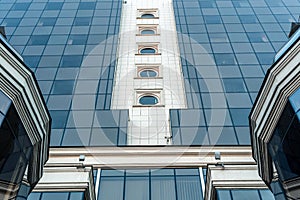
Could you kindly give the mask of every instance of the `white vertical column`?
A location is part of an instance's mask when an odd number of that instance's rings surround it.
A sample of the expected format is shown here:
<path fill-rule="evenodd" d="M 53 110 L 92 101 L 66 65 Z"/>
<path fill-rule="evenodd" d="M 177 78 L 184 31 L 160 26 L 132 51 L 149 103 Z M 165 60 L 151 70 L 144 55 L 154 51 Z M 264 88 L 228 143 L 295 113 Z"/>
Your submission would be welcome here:
<path fill-rule="evenodd" d="M 123 4 L 120 32 L 120 40 L 118 50 L 118 63 L 116 68 L 112 104 L 112 109 L 129 109 L 130 120 L 128 131 L 128 145 L 164 145 L 168 143 L 166 138 L 170 137 L 169 109 L 176 108 L 186 108 L 186 104 L 183 78 L 181 70 L 176 28 L 172 2 L 171 0 L 154 0 L 150 1 L 132 0 L 128 0 L 126 4 Z M 137 71 L 139 66 L 154 66 L 158 67 L 159 77 L 155 78 L 137 78 Z M 159 103 L 154 106 L 141 106 L 138 101 L 139 95 L 144 93 L 152 93 L 159 97 Z M 138 47 L 150 45 L 157 46 L 159 55 L 138 55 Z M 158 29 L 157 34 L 152 36 L 140 35 L 137 28 L 144 25 L 148 26 L 155 25 Z M 155 10 L 157 18 L 153 19 L 140 19 L 139 14 L 141 10 L 145 11 L 150 10 Z"/>

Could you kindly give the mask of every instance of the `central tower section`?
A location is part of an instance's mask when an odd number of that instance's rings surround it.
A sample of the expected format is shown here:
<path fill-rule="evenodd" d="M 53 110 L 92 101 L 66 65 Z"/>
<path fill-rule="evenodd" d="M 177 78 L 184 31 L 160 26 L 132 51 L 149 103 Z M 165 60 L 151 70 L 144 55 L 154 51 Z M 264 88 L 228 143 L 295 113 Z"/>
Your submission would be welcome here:
<path fill-rule="evenodd" d="M 112 109 L 129 109 L 129 119 L 127 141 L 127 145 L 164 145 L 172 143 L 169 121 L 169 109 L 179 109 L 186 108 L 186 99 L 181 65 L 180 64 L 180 55 L 178 46 L 175 19 L 171 0 L 156 0 L 150 1 L 130 0 L 123 4 L 118 51 L 118 59 L 116 68 L 112 102 Z"/>

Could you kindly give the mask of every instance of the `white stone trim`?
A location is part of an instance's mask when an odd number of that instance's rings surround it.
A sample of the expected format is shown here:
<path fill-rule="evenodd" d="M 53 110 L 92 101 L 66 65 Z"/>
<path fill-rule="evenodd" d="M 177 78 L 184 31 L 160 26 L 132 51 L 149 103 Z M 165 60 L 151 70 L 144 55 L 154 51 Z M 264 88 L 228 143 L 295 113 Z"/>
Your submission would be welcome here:
<path fill-rule="evenodd" d="M 46 165 L 47 166 L 55 167 L 69 165 L 78 163 L 78 159 L 79 155 L 85 155 L 85 160 L 83 164 L 89 166 L 93 166 L 99 168 L 103 168 L 107 167 L 111 168 L 142 167 L 199 167 L 204 167 L 210 164 L 216 164 L 219 162 L 215 160 L 215 152 L 220 152 L 222 156 L 222 162 L 226 164 L 245 164 L 254 165 L 256 164 L 252 156 L 251 147 L 244 147 L 239 146 L 235 147 L 186 147 L 182 146 L 140 147 L 94 147 L 72 148 L 51 148 L 50 153 L 49 160 Z"/>
<path fill-rule="evenodd" d="M 158 19 L 159 17 L 159 15 L 158 8 L 148 8 L 146 9 L 137 9 L 137 19 L 142 19 L 142 15 L 147 14 L 151 14 L 155 17 L 154 18 Z"/>

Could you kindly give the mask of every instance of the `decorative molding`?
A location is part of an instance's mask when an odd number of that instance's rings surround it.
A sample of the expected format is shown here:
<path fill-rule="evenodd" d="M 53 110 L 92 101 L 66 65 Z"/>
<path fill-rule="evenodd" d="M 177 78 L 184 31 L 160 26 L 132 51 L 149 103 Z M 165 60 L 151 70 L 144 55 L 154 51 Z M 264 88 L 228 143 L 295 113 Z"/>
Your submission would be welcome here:
<path fill-rule="evenodd" d="M 215 160 L 215 152 L 220 152 L 222 156 L 222 161 L 226 164 L 245 164 L 254 165 L 256 164 L 252 156 L 251 147 L 246 147 L 242 146 L 236 147 L 206 147 L 162 146 L 149 146 L 145 147 L 137 146 L 132 146 L 128 147 L 93 147 L 71 148 L 50 148 L 49 160 L 46 165 L 46 167 L 73 166 L 78 166 L 78 159 L 79 155 L 85 155 L 84 165 L 102 168 L 132 168 L 130 167 L 138 168 L 185 167 L 204 167 L 210 164 L 217 164 L 219 160 Z"/>

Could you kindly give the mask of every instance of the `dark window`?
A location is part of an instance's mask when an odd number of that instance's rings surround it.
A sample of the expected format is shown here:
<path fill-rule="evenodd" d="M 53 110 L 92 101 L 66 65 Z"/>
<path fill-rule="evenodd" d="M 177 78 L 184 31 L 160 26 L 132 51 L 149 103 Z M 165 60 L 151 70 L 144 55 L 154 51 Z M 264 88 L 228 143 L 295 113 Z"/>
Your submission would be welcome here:
<path fill-rule="evenodd" d="M 91 10 L 95 9 L 96 5 L 96 2 L 80 2 L 79 5 L 78 9 L 81 10 Z"/>
<path fill-rule="evenodd" d="M 68 115 L 68 111 L 50 111 L 50 113 L 52 120 L 52 128 L 64 128 L 66 124 L 66 122 Z"/>
<path fill-rule="evenodd" d="M 223 79 L 223 81 L 225 88 L 226 92 L 246 92 L 246 88 L 244 83 L 243 80 L 244 79 L 232 78 L 225 78 L 227 79 Z"/>
<path fill-rule="evenodd" d="M 30 38 L 29 43 L 28 41 L 28 45 L 46 45 L 50 36 L 48 35 L 32 35 Z"/>
<path fill-rule="evenodd" d="M 52 94 L 63 94 L 68 95 L 66 94 L 71 94 L 73 93 L 74 81 L 72 80 L 63 80 L 61 81 L 55 81 L 53 85 Z"/>
<path fill-rule="evenodd" d="M 84 192 L 43 192 L 39 193 L 35 192 L 33 192 L 28 196 L 28 200 L 39 200 L 41 197 L 41 200 L 51 200 L 55 199 L 60 200 L 84 200 Z"/>
<path fill-rule="evenodd" d="M 152 96 L 148 95 L 150 96 L 144 96 L 139 99 L 139 103 L 143 105 L 154 105 L 158 103 L 158 99 L 156 97 Z"/>
<path fill-rule="evenodd" d="M 80 67 L 82 62 L 82 56 L 78 55 L 65 55 L 67 56 L 63 56 L 61 62 L 60 66 L 63 67 Z"/>
<path fill-rule="evenodd" d="M 246 200 L 273 200 L 275 199 L 273 195 L 270 190 L 264 189 L 223 189 L 219 190 L 219 188 L 216 193 L 217 199 L 218 200 L 237 200 L 241 199 Z"/>
<path fill-rule="evenodd" d="M 19 11 L 25 11 L 29 8 L 30 4 L 31 3 L 15 3 L 12 8 L 12 10 Z"/>
<path fill-rule="evenodd" d="M 19 24 L 21 20 L 21 18 L 8 18 L 4 19 L 4 20 L 2 24 L 2 26 L 9 27 L 17 27 Z"/>
<path fill-rule="evenodd" d="M 140 17 L 144 19 L 151 19 L 156 17 L 152 14 L 144 14 Z"/>
<path fill-rule="evenodd" d="M 181 200 L 201 200 L 203 199 L 198 169 L 153 169 L 151 170 L 101 170 L 98 199 L 108 199 L 112 200 L 127 199 L 164 200 L 172 200 L 176 199 Z"/>
<path fill-rule="evenodd" d="M 140 50 L 140 53 L 143 54 L 155 54 L 156 52 L 156 50 L 152 48 L 144 48 Z"/>
<path fill-rule="evenodd" d="M 45 10 L 61 10 L 63 5 L 63 3 L 61 2 L 48 2 L 45 7 Z"/>

